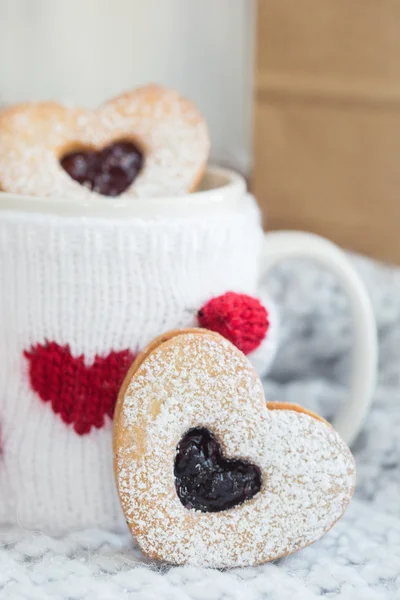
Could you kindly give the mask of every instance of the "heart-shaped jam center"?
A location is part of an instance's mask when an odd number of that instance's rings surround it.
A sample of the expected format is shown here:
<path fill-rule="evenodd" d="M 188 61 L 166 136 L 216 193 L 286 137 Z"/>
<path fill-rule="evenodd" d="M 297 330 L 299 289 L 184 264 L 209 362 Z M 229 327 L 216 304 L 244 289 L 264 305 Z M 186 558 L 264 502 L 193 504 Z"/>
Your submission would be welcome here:
<path fill-rule="evenodd" d="M 204 427 L 196 427 L 188 431 L 182 438 L 177 447 L 174 469 L 176 491 L 181 502 L 185 508 L 197 510 L 203 512 L 218 512 L 226 510 L 238 505 L 255 496 L 261 490 L 261 472 L 260 468 L 246 461 L 235 459 L 227 459 L 223 457 L 220 444 L 212 433 Z"/>
<path fill-rule="evenodd" d="M 98 151 L 91 150 L 71 152 L 65 155 L 60 159 L 60 163 L 64 170 L 77 182 L 102 195 L 115 197 L 123 193 L 133 182 L 141 170 L 143 163 L 143 152 L 131 141 L 117 141 Z"/>

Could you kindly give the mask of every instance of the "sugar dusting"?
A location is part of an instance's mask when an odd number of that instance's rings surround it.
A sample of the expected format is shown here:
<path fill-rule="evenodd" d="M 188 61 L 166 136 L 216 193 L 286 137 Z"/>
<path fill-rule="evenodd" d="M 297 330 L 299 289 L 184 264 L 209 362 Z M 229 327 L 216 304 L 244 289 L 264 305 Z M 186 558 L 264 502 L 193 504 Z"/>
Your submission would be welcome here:
<path fill-rule="evenodd" d="M 118 449 L 117 478 L 120 496 L 127 520 L 144 552 L 172 563 L 222 567 L 253 565 L 294 551 L 318 539 L 343 513 L 350 499 L 355 483 L 354 461 L 348 448 L 331 427 L 304 414 L 286 410 L 267 410 L 260 381 L 255 375 L 245 357 L 228 342 L 211 335 L 188 334 L 176 338 L 156 349 L 141 366 L 126 391 L 119 424 L 126 442 Z M 209 428 L 218 438 L 226 455 L 250 460 L 262 468 L 263 482 L 261 491 L 250 501 L 222 513 L 201 513 L 184 509 L 175 492 L 173 469 L 176 446 L 183 434 L 190 428 L 199 425 Z"/>
<path fill-rule="evenodd" d="M 209 141 L 206 123 L 194 106 L 180 97 L 176 92 L 155 86 L 149 86 L 116 98 L 95 111 L 86 111 L 54 104 L 29 104 L 6 111 L 0 117 L 0 190 L 21 194 L 88 199 L 99 194 L 81 185 L 68 176 L 59 163 L 59 159 L 64 149 L 73 150 L 80 146 L 101 148 L 114 141 L 125 139 L 134 139 L 142 146 L 145 154 L 145 163 L 141 172 L 130 187 L 118 198 L 125 199 L 132 197 L 152 197 L 183 194 L 191 190 L 208 159 Z"/>

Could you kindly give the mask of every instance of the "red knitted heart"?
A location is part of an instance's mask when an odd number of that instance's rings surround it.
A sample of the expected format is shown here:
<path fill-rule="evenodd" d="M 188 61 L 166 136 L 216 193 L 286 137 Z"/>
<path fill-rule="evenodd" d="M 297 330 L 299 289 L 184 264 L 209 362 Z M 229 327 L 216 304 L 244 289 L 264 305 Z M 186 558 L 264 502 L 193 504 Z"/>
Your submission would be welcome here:
<path fill-rule="evenodd" d="M 80 436 L 89 433 L 92 427 L 99 428 L 103 427 L 106 415 L 112 419 L 119 388 L 126 373 L 134 358 L 133 354 L 129 349 L 118 352 L 111 351 L 106 357 L 96 356 L 91 366 L 85 365 L 83 354 L 77 357 L 73 357 L 68 346 L 61 346 L 54 342 L 49 342 L 43 345 L 38 344 L 23 353 L 29 362 L 29 375 L 32 388 L 44 402 L 50 402 L 54 413 L 59 414 L 62 420 L 68 424 L 73 424 L 75 430 Z"/>
<path fill-rule="evenodd" d="M 202 307 L 198 313 L 198 322 L 201 327 L 217 332 L 226 338 L 239 348 L 244 354 L 248 354 L 255 350 L 259 346 L 266 336 L 269 326 L 268 312 L 259 300 L 250 296 L 233 292 L 228 292 L 220 296 L 214 298 L 209 301 Z"/>

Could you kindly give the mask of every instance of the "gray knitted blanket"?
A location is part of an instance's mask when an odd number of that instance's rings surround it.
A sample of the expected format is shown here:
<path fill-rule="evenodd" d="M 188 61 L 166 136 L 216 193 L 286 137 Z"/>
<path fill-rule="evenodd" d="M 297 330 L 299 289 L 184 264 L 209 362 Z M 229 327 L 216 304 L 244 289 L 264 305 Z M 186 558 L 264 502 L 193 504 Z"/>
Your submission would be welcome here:
<path fill-rule="evenodd" d="M 354 447 L 358 470 L 358 483 L 354 499 L 342 520 L 319 542 L 292 556 L 261 567 L 228 571 L 184 567 L 170 568 L 145 561 L 129 535 L 121 536 L 99 531 L 82 531 L 57 540 L 38 532 L 28 532 L 18 529 L 0 531 L 0 599 L 107 600 L 130 598 L 145 600 L 250 600 L 273 599 L 307 600 L 320 597 L 365 600 L 400 599 L 400 271 L 387 268 L 358 257 L 351 257 L 370 291 L 378 323 L 380 346 L 380 374 L 373 407 L 365 427 Z M 274 271 L 267 283 L 281 310 L 282 332 L 281 346 L 273 370 L 265 384 L 266 398 L 303 404 L 329 418 L 346 398 L 346 377 L 349 363 L 348 354 L 351 343 L 351 326 L 344 297 L 334 279 L 328 274 L 309 264 L 297 262 L 283 265 Z"/>

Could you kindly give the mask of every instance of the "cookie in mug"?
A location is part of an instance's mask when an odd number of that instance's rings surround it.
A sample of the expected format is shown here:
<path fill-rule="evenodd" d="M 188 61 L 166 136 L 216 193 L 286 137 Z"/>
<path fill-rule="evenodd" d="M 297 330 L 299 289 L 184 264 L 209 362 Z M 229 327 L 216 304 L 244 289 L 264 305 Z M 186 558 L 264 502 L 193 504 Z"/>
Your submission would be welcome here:
<path fill-rule="evenodd" d="M 210 146 L 207 124 L 195 106 L 176 92 L 157 85 L 149 85 L 123 94 L 107 102 L 95 110 L 68 107 L 54 102 L 20 104 L 3 110 L 0 114 L 0 190 L 11 193 L 39 196 L 69 197 L 86 199 L 92 196 L 152 197 L 185 194 L 196 189 L 205 169 Z"/>
<path fill-rule="evenodd" d="M 114 431 L 114 467 L 120 500 L 128 525 L 144 553 L 153 558 L 180 565 L 185 564 L 222 568 L 254 565 L 286 556 L 316 541 L 333 526 L 345 511 L 354 491 L 355 467 L 351 452 L 333 428 L 323 419 L 295 405 L 265 402 L 261 382 L 245 355 L 217 333 L 204 330 L 182 330 L 168 333 L 154 340 L 138 357 L 130 369 L 121 388 L 115 414 Z"/>

